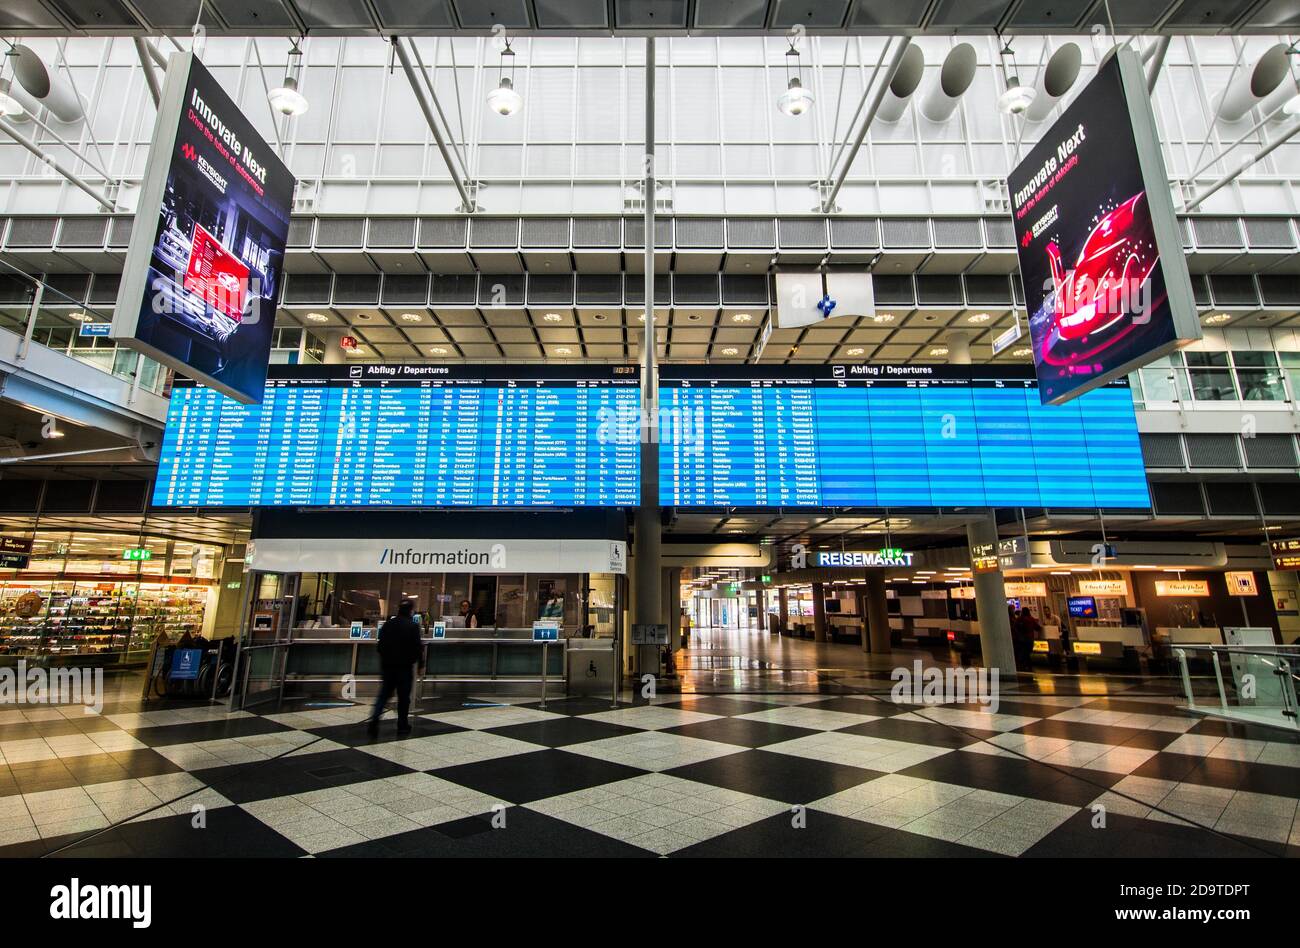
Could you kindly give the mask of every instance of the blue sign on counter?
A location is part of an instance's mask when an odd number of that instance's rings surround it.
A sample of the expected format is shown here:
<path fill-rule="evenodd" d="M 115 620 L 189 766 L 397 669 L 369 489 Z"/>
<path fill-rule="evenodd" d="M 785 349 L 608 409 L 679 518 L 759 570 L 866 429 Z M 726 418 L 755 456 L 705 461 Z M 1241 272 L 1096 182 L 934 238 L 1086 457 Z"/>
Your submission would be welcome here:
<path fill-rule="evenodd" d="M 533 624 L 532 630 L 533 636 L 533 641 L 558 641 L 559 637 L 559 625 L 553 621 L 538 621 Z"/>
<path fill-rule="evenodd" d="M 193 680 L 197 679 L 204 652 L 203 649 L 178 649 L 174 649 L 169 676 L 170 680 Z"/>

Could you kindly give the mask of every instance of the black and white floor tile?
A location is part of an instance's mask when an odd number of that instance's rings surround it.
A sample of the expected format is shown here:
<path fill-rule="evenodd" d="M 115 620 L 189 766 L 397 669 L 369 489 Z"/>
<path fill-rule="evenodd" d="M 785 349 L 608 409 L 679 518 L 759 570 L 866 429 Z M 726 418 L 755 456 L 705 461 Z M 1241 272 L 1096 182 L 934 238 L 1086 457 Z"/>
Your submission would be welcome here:
<path fill-rule="evenodd" d="M 1022 694 L 989 711 L 978 706 L 894 705 L 885 694 L 777 694 L 673 694 L 616 707 L 601 699 L 431 699 L 416 708 L 413 733 L 399 738 L 390 719 L 377 737 L 368 734 L 365 705 L 303 702 L 264 713 L 227 713 L 223 707 L 117 704 L 96 717 L 57 707 L 0 711 L 0 856 L 70 855 L 465 856 L 542 855 L 660 856 L 793 855 L 1007 856 L 1070 855 L 1300 855 L 1300 739 L 1272 730 L 1199 718 L 1179 710 L 1174 698 L 1135 693 L 1084 695 Z"/>

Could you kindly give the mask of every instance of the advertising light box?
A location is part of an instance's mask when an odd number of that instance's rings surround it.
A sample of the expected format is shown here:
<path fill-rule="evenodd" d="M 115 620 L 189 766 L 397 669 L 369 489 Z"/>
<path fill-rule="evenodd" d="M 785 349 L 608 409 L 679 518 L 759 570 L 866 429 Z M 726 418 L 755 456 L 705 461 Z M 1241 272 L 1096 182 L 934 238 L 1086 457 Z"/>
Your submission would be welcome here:
<path fill-rule="evenodd" d="M 1201 336 L 1194 299 L 1144 74 L 1137 54 L 1125 47 L 1117 50 L 1007 178 L 1035 363 L 1043 403 L 1058 404 L 1125 374 Z"/>
<path fill-rule="evenodd" d="M 295 184 L 293 175 L 197 58 L 189 52 L 174 54 L 169 61 L 131 239 L 123 271 L 111 334 L 116 340 L 240 402 L 253 404 L 262 398 Z"/>

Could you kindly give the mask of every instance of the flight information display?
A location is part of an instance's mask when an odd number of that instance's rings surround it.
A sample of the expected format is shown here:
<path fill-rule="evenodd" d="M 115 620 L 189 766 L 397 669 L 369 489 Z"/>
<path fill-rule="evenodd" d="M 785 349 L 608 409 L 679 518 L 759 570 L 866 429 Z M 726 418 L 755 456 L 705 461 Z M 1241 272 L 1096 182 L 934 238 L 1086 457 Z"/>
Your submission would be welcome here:
<path fill-rule="evenodd" d="M 639 502 L 639 376 L 635 366 L 462 366 L 368 363 L 359 365 L 270 367 L 261 405 L 243 405 L 211 389 L 178 378 L 173 389 L 153 497 L 154 506 L 298 506 L 561 507 L 636 506 Z"/>
<path fill-rule="evenodd" d="M 1150 501 L 1128 380 L 1118 379 L 1060 406 L 1042 405 L 1033 373 L 1012 367 L 848 364 L 813 366 L 662 366 L 660 373 L 660 494 L 663 505 L 689 507 L 983 507 L 1150 508 Z"/>

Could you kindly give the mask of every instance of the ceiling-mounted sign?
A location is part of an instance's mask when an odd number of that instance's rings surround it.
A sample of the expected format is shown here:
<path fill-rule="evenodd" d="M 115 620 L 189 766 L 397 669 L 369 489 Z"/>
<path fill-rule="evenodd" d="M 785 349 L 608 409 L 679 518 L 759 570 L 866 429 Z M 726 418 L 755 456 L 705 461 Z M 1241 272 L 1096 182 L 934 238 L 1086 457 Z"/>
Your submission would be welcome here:
<path fill-rule="evenodd" d="M 112 324 L 100 322 L 87 322 L 80 325 L 78 332 L 79 337 L 107 337 L 111 335 Z"/>
<path fill-rule="evenodd" d="M 1102 64 L 1094 78 L 1007 178 L 1042 403 L 1061 404 L 1201 337 L 1199 322 L 1142 65 L 1135 51 L 1121 46 Z"/>
<path fill-rule="evenodd" d="M 1121 579 L 1113 580 L 1094 580 L 1079 580 L 1078 585 L 1079 594 L 1085 595 L 1107 597 L 1124 597 L 1128 595 L 1127 582 Z"/>
<path fill-rule="evenodd" d="M 1270 541 L 1270 549 L 1275 569 L 1282 571 L 1295 571 L 1300 570 L 1300 538 L 1289 538 Z"/>
<path fill-rule="evenodd" d="M 130 561 L 137 562 L 148 561 L 152 559 L 152 552 L 150 548 L 137 547 L 135 548 L 124 548 L 122 558 L 125 561 Z"/>
<path fill-rule="evenodd" d="M 775 279 L 777 302 L 775 310 L 775 321 L 777 328 L 797 328 L 840 316 L 858 317 L 875 315 L 874 287 L 871 274 L 864 271 L 842 270 L 831 271 L 777 272 Z"/>
<path fill-rule="evenodd" d="M 997 556 L 999 568 L 1006 570 L 1031 568 L 1032 562 L 1028 538 L 1024 536 L 1018 536 L 997 541 Z"/>
<path fill-rule="evenodd" d="M 992 344 L 992 351 L 995 356 L 999 354 L 1013 344 L 1021 339 L 1023 332 L 1017 315 L 1013 326 L 1005 330 L 993 339 Z"/>
<path fill-rule="evenodd" d="M 0 569 L 28 569 L 30 562 L 30 556 L 25 554 L 9 553 L 0 552 Z"/>
<path fill-rule="evenodd" d="M 815 565 L 819 567 L 877 568 L 900 567 L 911 567 L 913 562 L 913 553 L 899 548 L 885 548 L 877 551 L 821 551 L 816 554 Z"/>
<path fill-rule="evenodd" d="M 0 535 L 0 553 L 29 554 L 33 551 L 33 540 L 30 538 L 23 538 Z"/>
<path fill-rule="evenodd" d="M 1210 593 L 1208 582 L 1203 580 L 1164 580 L 1155 582 L 1156 595 L 1160 597 L 1208 597 Z"/>
<path fill-rule="evenodd" d="M 173 54 L 169 61 L 112 324 L 113 338 L 243 403 L 259 403 L 262 398 L 295 184 L 294 176 L 192 52 Z"/>
<path fill-rule="evenodd" d="M 1229 594 L 1236 596 L 1257 596 L 1259 593 L 1255 575 L 1252 571 L 1227 571 L 1224 575 Z"/>
<path fill-rule="evenodd" d="M 973 572 L 978 573 L 995 572 L 1000 569 L 996 542 L 971 544 L 970 549 L 970 559 Z"/>

